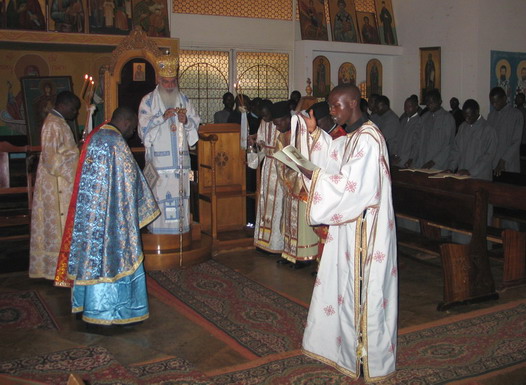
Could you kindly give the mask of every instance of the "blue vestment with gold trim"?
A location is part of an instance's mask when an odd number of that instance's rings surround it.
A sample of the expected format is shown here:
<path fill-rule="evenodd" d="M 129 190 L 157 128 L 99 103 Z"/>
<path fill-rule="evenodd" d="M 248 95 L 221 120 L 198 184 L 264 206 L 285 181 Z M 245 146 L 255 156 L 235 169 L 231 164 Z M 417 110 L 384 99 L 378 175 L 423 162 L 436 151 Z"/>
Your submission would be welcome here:
<path fill-rule="evenodd" d="M 87 322 L 101 324 L 122 324 L 139 321 L 148 317 L 148 306 L 140 228 L 149 223 L 159 215 L 159 209 L 143 175 L 123 137 L 117 129 L 110 125 L 104 125 L 90 138 L 82 167 L 77 194 L 68 267 L 68 277 L 74 281 L 72 301 L 73 312 L 83 312 L 83 319 Z"/>

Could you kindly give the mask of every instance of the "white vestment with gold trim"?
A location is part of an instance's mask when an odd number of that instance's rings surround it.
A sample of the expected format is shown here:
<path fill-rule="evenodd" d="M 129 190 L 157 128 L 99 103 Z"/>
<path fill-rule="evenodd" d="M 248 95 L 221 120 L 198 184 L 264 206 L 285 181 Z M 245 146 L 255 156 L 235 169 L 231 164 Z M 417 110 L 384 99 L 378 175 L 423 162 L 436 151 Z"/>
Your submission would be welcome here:
<path fill-rule="evenodd" d="M 54 279 L 64 226 L 68 210 L 79 156 L 79 152 L 71 129 L 62 116 L 57 111 L 53 110 L 45 119 L 42 129 L 41 138 L 42 147 L 35 185 L 32 206 L 29 275 L 32 278 Z"/>
<path fill-rule="evenodd" d="M 321 133 L 320 139 L 329 143 L 326 161 L 322 168 L 315 171 L 310 186 L 307 216 L 311 225 L 323 223 L 330 226 L 314 288 L 303 343 L 304 353 L 334 367 L 353 378 L 358 377 L 362 363 L 366 380 L 379 380 L 395 372 L 397 331 L 397 265 L 395 219 L 392 204 L 390 175 L 387 150 L 384 138 L 377 127 L 370 121 L 351 134 L 333 141 L 327 134 Z"/>
<path fill-rule="evenodd" d="M 277 161 L 273 157 L 277 144 L 277 138 L 279 133 L 272 122 L 266 122 L 262 120 L 257 135 L 257 143 L 261 145 L 263 151 L 265 156 L 261 170 L 259 196 L 258 202 L 254 236 L 254 245 L 269 252 L 276 253 L 281 253 L 283 249 L 282 221 L 283 201 L 283 189 L 281 183 L 279 183 L 276 165 Z"/>

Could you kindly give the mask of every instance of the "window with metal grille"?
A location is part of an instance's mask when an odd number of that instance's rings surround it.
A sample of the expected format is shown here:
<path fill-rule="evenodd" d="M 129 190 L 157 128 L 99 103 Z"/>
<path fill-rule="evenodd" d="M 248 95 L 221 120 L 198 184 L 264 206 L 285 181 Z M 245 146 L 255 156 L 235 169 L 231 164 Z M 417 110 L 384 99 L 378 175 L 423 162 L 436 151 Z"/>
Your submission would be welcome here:
<path fill-rule="evenodd" d="M 280 53 L 242 52 L 237 52 L 236 58 L 237 74 L 237 91 L 246 95 L 252 99 L 256 97 L 273 100 L 273 102 L 288 99 L 288 71 L 289 65 L 288 54 Z"/>
<path fill-rule="evenodd" d="M 252 99 L 256 97 L 267 98 L 273 101 L 288 99 L 289 58 L 287 53 L 209 51 L 187 50 L 181 50 L 179 54 L 180 58 L 180 89 L 188 96 L 199 113 L 202 123 L 213 123 L 213 116 L 215 112 L 223 109 L 222 96 L 227 91 L 243 93 Z"/>
<path fill-rule="evenodd" d="M 355 0 L 355 7 L 357 11 L 367 12 L 371 12 L 375 13 L 376 9 L 375 0 Z"/>
<path fill-rule="evenodd" d="M 225 51 L 205 51 L 181 50 L 179 55 L 180 59 L 180 80 L 179 85 L 182 91 L 189 97 L 200 116 L 203 123 L 208 123 L 213 122 L 213 116 L 215 112 L 223 109 L 222 99 L 222 95 L 229 90 L 229 52 Z"/>

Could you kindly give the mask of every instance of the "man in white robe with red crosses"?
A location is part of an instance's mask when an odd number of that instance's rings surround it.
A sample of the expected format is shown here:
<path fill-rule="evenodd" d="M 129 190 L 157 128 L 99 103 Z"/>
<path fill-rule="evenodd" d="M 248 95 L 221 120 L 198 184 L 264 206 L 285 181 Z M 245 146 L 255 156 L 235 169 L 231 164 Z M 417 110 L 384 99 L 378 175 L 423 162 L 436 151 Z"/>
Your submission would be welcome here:
<path fill-rule="evenodd" d="M 368 121 L 350 135 L 333 140 L 317 128 L 312 113 L 310 118 L 306 118 L 308 130 L 313 136 L 321 135 L 318 142 L 325 142 L 326 162 L 313 172 L 303 169 L 309 192 L 307 207 L 307 218 L 311 225 L 329 224 L 329 230 L 315 284 L 303 341 L 303 349 L 305 354 L 334 367 L 352 378 L 358 378 L 362 372 L 366 382 L 380 381 L 394 374 L 396 361 L 397 325 L 397 301 L 398 295 L 395 220 L 392 204 L 390 174 L 387 147 L 381 132 L 373 122 Z M 334 87 L 328 98 L 331 113 L 335 123 L 351 125 L 361 117 L 359 88 L 349 85 Z"/>

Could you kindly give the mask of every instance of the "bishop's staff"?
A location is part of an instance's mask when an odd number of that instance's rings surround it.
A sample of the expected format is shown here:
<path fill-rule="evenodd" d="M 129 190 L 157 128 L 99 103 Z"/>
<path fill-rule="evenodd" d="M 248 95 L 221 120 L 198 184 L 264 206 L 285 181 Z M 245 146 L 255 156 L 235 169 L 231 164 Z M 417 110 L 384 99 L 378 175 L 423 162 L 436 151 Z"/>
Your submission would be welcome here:
<path fill-rule="evenodd" d="M 179 164 L 176 170 L 179 182 L 179 202 L 178 206 L 179 214 L 179 266 L 183 267 L 183 236 L 185 217 L 186 212 L 185 207 L 185 195 L 189 193 L 186 189 L 186 180 L 184 164 L 185 156 L 188 156 L 188 145 L 186 135 L 186 131 L 184 127 L 184 123 L 179 120 L 179 113 L 186 115 L 187 110 L 185 106 L 181 103 L 173 109 L 175 113 L 168 119 L 172 119 L 171 130 L 174 131 L 177 137 L 177 149 L 179 160 Z M 158 75 L 162 77 L 179 79 L 179 64 L 178 57 L 174 55 L 164 55 L 157 61 L 158 69 Z M 176 86 L 179 87 L 178 81 Z"/>

